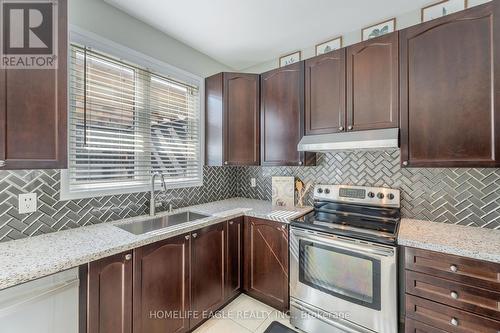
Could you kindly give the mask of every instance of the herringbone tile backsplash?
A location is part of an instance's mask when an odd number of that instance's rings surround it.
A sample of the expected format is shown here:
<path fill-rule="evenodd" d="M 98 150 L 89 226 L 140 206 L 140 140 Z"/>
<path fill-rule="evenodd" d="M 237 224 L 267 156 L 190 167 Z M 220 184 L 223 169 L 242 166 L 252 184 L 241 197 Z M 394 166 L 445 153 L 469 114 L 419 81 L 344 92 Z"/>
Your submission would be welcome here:
<path fill-rule="evenodd" d="M 415 168 L 401 169 L 399 151 L 363 151 L 319 154 L 316 167 L 245 167 L 239 169 L 239 195 L 245 197 L 271 200 L 271 176 L 294 176 L 300 178 L 306 185 L 323 184 L 339 184 L 396 188 L 401 191 L 402 216 L 404 217 L 496 229 L 500 229 L 500 169 L 433 169 Z M 312 193 L 310 189 L 305 203 L 312 204 Z M 256 178 L 257 187 L 250 188 L 250 178 Z"/>
<path fill-rule="evenodd" d="M 29 171 L 0 171 L 0 242 L 15 239 L 72 228 L 146 214 L 149 210 L 149 193 L 141 193 L 117 195 L 88 199 L 65 201 L 59 201 L 60 171 L 56 170 L 31 170 Z M 172 202 L 175 208 L 230 198 L 237 196 L 237 169 L 231 167 L 227 168 L 219 167 L 204 167 L 204 185 L 200 187 L 193 187 L 168 191 L 164 198 L 164 202 Z M 18 193 L 37 192 L 38 196 L 38 209 L 36 213 L 19 215 L 18 210 Z"/>
<path fill-rule="evenodd" d="M 271 176 L 296 176 L 311 186 L 318 183 L 384 186 L 400 189 L 402 193 L 402 215 L 405 217 L 474 226 L 495 229 L 500 229 L 500 169 L 401 169 L 399 165 L 399 151 L 385 152 L 347 152 L 319 154 L 317 167 L 204 167 L 204 185 L 200 187 L 172 190 L 167 193 L 165 202 L 174 202 L 174 206 L 181 207 L 239 196 L 267 200 L 271 200 Z M 60 172 L 56 170 L 35 170 L 31 171 L 0 171 L 0 242 L 71 228 L 145 214 L 148 209 L 149 193 L 116 195 L 97 198 L 67 201 L 59 201 Z M 19 215 L 17 207 L 17 194 L 37 191 L 38 195 L 38 209 L 36 213 Z M 253 176 L 257 181 L 257 187 L 251 189 L 250 180 Z M 310 190 L 307 197 L 307 203 L 312 204 L 312 194 Z"/>

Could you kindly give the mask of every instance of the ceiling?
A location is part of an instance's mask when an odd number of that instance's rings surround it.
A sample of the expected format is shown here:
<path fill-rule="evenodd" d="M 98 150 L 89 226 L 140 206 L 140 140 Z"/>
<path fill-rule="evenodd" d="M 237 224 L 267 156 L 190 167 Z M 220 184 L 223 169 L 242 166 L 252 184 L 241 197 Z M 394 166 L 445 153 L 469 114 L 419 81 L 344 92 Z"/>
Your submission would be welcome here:
<path fill-rule="evenodd" d="M 240 70 L 270 60 L 294 50 L 307 48 L 336 35 L 354 31 L 366 26 L 419 8 L 429 3 L 429 0 L 246 0 L 104 0 L 112 5 L 235 70 Z"/>

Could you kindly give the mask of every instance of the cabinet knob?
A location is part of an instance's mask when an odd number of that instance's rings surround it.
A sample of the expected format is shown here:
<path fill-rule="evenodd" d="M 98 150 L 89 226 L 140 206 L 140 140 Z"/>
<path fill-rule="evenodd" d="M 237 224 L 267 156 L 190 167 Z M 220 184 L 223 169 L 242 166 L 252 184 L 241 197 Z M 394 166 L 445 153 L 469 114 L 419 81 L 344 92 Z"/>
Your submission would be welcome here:
<path fill-rule="evenodd" d="M 460 325 L 459 324 L 459 322 L 457 318 L 451 318 L 451 322 L 450 320 L 451 325 L 456 326 Z"/>
<path fill-rule="evenodd" d="M 458 299 L 459 296 L 457 292 L 455 291 L 451 291 L 450 296 L 454 299 Z"/>
<path fill-rule="evenodd" d="M 194 233 L 192 234 L 193 238 L 197 238 L 197 233 Z"/>
<path fill-rule="evenodd" d="M 298 165 L 303 165 L 303 163 L 304 162 L 300 161 L 299 160 Z"/>
<path fill-rule="evenodd" d="M 126 254 L 125 256 L 125 260 L 128 261 L 130 261 L 132 258 L 132 254 Z"/>
<path fill-rule="evenodd" d="M 403 161 L 402 164 L 404 166 L 408 166 L 408 161 Z"/>
<path fill-rule="evenodd" d="M 350 124 L 348 127 L 348 130 L 352 130 L 353 128 L 352 124 L 351 126 Z"/>
<path fill-rule="evenodd" d="M 338 129 L 340 130 L 338 131 L 343 131 L 344 129 L 343 125 L 342 127 L 341 125 Z"/>
<path fill-rule="evenodd" d="M 458 271 L 458 267 L 455 265 L 451 265 L 450 268 L 451 271 L 455 273 Z"/>
<path fill-rule="evenodd" d="M 191 239 L 190 238 L 190 235 L 186 235 L 185 238 L 187 240 Z"/>
<path fill-rule="evenodd" d="M 229 221 L 229 224 L 232 225 L 235 223 L 233 221 Z"/>
<path fill-rule="evenodd" d="M 281 227 L 282 229 L 286 229 L 286 225 L 284 223 Z"/>
<path fill-rule="evenodd" d="M 4 167 L 6 164 L 7 163 L 3 160 L 0 160 L 0 167 Z"/>
<path fill-rule="evenodd" d="M 224 161 L 224 165 L 228 165 L 228 161 Z"/>

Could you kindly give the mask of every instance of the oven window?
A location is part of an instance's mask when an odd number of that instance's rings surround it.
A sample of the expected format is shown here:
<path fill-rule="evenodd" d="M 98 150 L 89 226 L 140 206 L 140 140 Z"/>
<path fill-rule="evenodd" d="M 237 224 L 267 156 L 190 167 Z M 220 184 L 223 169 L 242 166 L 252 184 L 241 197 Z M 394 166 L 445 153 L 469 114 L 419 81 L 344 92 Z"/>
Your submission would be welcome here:
<path fill-rule="evenodd" d="M 300 282 L 326 293 L 373 309 L 380 310 L 380 261 L 376 259 L 358 253 L 301 240 L 300 242 L 299 269 L 299 278 Z"/>

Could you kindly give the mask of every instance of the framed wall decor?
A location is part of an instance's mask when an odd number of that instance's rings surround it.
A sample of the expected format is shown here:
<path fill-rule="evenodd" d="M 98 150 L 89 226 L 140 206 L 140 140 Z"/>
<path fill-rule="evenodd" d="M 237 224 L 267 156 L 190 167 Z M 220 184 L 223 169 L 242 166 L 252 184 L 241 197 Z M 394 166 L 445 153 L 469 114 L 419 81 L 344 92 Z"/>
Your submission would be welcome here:
<path fill-rule="evenodd" d="M 315 52 L 316 56 L 336 50 L 342 48 L 343 44 L 343 40 L 342 36 L 340 36 L 316 45 L 315 48 Z"/>
<path fill-rule="evenodd" d="M 281 56 L 279 59 L 279 67 L 283 67 L 300 61 L 301 59 L 301 51 L 296 51 L 287 55 Z"/>
<path fill-rule="evenodd" d="M 274 176 L 272 179 L 272 203 L 274 206 L 289 207 L 295 207 L 295 177 L 291 176 L 285 177 L 278 176 Z"/>
<path fill-rule="evenodd" d="M 421 11 L 421 22 L 426 22 L 458 11 L 466 9 L 468 6 L 467 0 L 443 0 L 438 2 L 422 8 Z"/>
<path fill-rule="evenodd" d="M 392 19 L 387 20 L 362 29 L 361 35 L 363 41 L 390 33 L 395 31 L 396 29 L 396 18 L 392 18 Z"/>

